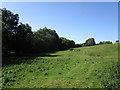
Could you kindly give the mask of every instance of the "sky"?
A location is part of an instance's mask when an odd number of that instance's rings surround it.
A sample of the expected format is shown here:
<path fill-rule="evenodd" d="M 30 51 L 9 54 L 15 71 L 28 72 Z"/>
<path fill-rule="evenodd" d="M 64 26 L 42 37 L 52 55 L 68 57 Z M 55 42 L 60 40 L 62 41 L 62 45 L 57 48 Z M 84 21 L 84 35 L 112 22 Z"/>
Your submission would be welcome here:
<path fill-rule="evenodd" d="M 101 41 L 111 41 L 114 43 L 118 38 L 118 3 L 116 2 L 5 2 L 3 3 L 2 4 L 2 8 L 5 8 L 9 10 L 15 14 L 19 14 L 19 22 L 21 22 L 25 24 L 27 23 L 32 27 L 32 31 L 36 31 L 40 29 L 41 28 L 46 27 L 55 30 L 60 37 L 64 37 L 75 41 L 75 43 L 83 43 L 89 38 L 95 38 L 95 40 L 97 43 Z"/>

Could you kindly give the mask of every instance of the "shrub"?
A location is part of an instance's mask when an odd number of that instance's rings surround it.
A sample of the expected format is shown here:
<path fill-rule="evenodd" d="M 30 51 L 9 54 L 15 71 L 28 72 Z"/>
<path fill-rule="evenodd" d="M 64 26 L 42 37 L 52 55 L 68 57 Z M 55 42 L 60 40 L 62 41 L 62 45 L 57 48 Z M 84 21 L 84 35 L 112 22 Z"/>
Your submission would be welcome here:
<path fill-rule="evenodd" d="M 71 51 L 74 49 L 72 48 L 68 49 Z"/>
<path fill-rule="evenodd" d="M 48 73 L 43 74 L 46 75 L 48 75 Z"/>

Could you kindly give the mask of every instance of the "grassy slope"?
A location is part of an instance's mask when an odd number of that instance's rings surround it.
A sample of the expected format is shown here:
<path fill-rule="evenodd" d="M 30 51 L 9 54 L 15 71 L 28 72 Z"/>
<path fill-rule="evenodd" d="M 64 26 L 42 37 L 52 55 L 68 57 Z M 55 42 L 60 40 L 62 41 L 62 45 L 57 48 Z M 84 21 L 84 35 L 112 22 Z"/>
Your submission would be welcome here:
<path fill-rule="evenodd" d="M 117 70 L 118 54 L 118 45 L 116 44 L 112 44 L 114 45 L 101 45 L 88 47 L 74 48 L 76 49 L 80 49 L 80 51 L 61 51 L 54 53 L 50 54 L 49 56 L 43 57 L 27 58 L 29 57 L 21 58 L 17 57 L 16 60 L 21 59 L 21 60 L 22 61 L 27 60 L 27 62 L 24 62 L 17 65 L 12 65 L 7 67 L 3 67 L 3 87 L 6 88 L 6 87 L 11 88 L 21 88 L 25 87 L 32 88 L 41 88 L 39 87 L 48 88 L 95 88 L 114 87 L 119 87 L 120 83 L 118 79 L 119 79 L 119 75 Z M 11 59 L 16 59 L 14 58 L 8 58 Z"/>

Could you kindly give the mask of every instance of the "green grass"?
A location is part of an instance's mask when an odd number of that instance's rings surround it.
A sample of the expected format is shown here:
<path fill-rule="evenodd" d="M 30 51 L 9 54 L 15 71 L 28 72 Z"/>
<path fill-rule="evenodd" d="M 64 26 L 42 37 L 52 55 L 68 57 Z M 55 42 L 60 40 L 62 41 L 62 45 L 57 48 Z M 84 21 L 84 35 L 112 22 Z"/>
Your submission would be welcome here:
<path fill-rule="evenodd" d="M 72 51 L 67 50 L 65 51 L 59 51 L 51 54 L 47 56 L 39 57 L 15 57 L 7 58 L 5 59 L 17 61 L 19 63 L 8 65 L 3 65 L 2 70 L 2 80 L 3 88 L 120 88 L 120 78 L 119 74 L 120 74 L 118 69 L 120 65 L 118 65 L 118 44 L 112 44 L 108 45 L 102 45 L 92 46 L 88 47 L 74 48 L 76 50 Z"/>

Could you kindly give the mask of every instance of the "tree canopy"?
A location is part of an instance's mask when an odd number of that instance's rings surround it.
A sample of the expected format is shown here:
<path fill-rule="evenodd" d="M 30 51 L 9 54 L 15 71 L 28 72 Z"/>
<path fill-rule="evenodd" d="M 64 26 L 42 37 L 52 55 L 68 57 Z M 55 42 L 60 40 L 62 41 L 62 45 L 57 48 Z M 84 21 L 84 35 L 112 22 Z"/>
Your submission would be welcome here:
<path fill-rule="evenodd" d="M 37 53 L 41 52 L 40 53 L 44 52 L 60 50 L 68 49 L 75 46 L 75 42 L 72 40 L 71 40 L 64 38 L 60 38 L 58 34 L 57 34 L 55 30 L 47 29 L 49 28 L 45 27 L 42 30 L 41 28 L 37 31 L 33 33 L 32 30 L 31 26 L 28 24 L 24 24 L 20 22 L 19 21 L 19 15 L 17 14 L 12 13 L 10 10 L 6 10 L 5 8 L 3 9 L 2 10 L 2 35 L 3 33 L 2 38 L 3 38 L 2 45 L 3 43 L 2 51 L 3 49 L 3 54 L 11 54 L 9 53 L 14 52 L 16 54 L 23 54 L 23 55 L 27 53 Z"/>
<path fill-rule="evenodd" d="M 104 42 L 99 42 L 99 45 L 106 44 L 112 44 L 112 42 L 110 41 L 102 41 Z"/>
<path fill-rule="evenodd" d="M 93 38 L 88 38 L 90 39 L 86 40 L 85 45 L 88 46 L 92 46 L 96 44 L 95 41 L 95 39 Z"/>

